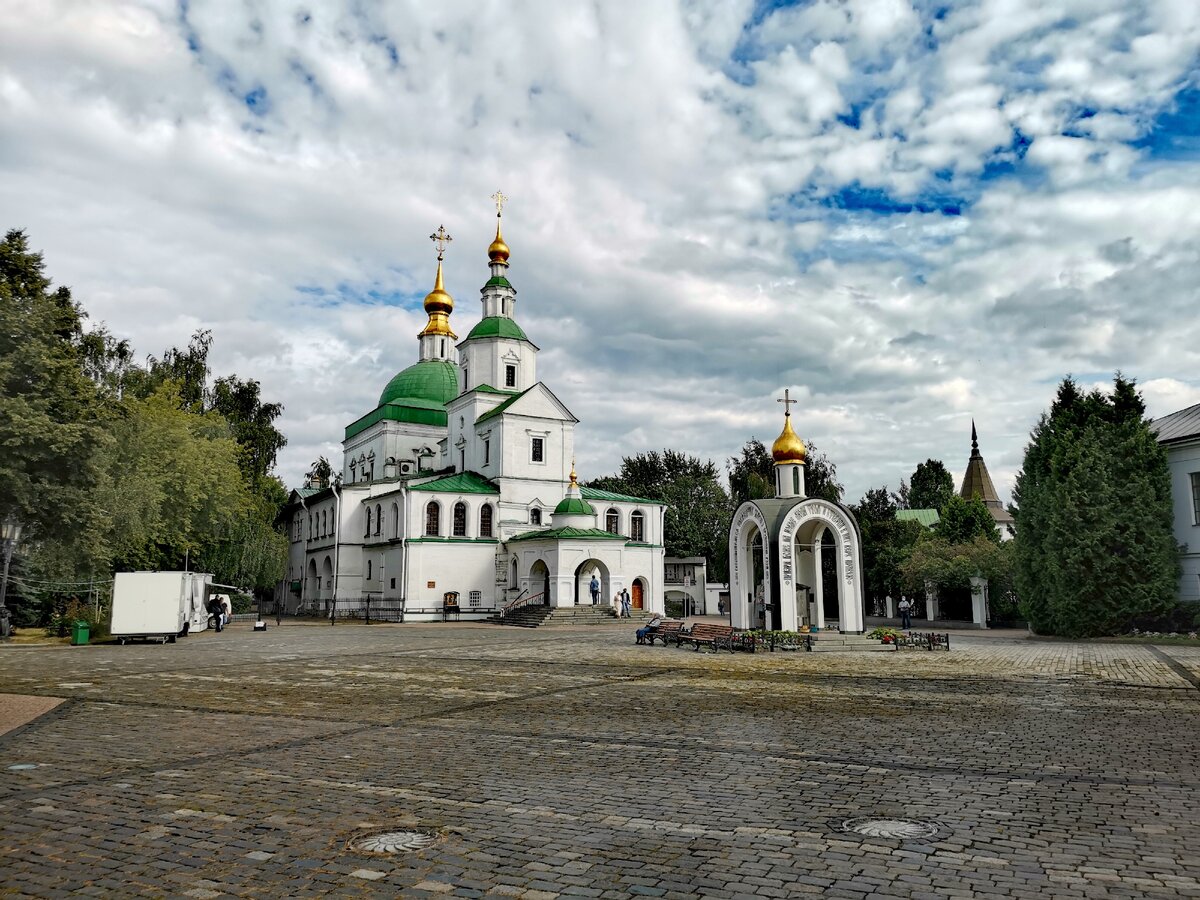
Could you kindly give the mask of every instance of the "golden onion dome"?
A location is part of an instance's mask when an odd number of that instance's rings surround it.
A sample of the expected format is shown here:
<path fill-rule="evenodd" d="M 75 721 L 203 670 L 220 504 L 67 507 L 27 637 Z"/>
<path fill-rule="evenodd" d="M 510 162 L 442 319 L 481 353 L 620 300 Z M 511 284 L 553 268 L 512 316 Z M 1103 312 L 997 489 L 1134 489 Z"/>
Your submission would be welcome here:
<path fill-rule="evenodd" d="M 432 314 L 438 312 L 449 314 L 453 310 L 454 302 L 452 296 L 444 289 L 442 268 L 442 264 L 439 259 L 434 288 L 424 299 L 424 308 L 426 312 Z"/>
<path fill-rule="evenodd" d="M 493 263 L 507 263 L 510 255 L 510 251 L 501 234 L 500 219 L 498 214 L 496 237 L 489 246 L 488 251 L 489 260 Z"/>
<path fill-rule="evenodd" d="M 783 430 L 772 446 L 772 455 L 775 465 L 797 464 L 804 465 L 806 456 L 806 449 L 802 440 L 793 430 L 790 419 L 790 414 L 786 414 Z"/>

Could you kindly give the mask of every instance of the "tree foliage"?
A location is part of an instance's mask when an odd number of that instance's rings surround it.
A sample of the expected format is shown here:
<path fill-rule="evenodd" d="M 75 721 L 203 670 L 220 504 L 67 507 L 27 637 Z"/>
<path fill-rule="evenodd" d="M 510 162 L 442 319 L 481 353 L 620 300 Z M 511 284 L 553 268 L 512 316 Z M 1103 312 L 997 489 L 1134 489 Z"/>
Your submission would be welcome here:
<path fill-rule="evenodd" d="M 868 490 L 860 502 L 852 508 L 861 530 L 865 588 L 869 597 L 880 598 L 900 593 L 903 581 L 900 568 L 908 558 L 914 546 L 924 531 L 923 526 L 913 521 L 900 521 L 896 519 L 899 498 L 885 486 Z"/>
<path fill-rule="evenodd" d="M 979 535 L 968 541 L 953 543 L 940 536 L 926 532 L 913 546 L 908 557 L 899 567 L 902 583 L 910 592 L 923 592 L 926 584 L 942 587 L 968 587 L 972 577 L 982 577 L 998 585 L 1007 584 L 1013 563 L 1013 546 L 995 541 L 984 535 Z"/>
<path fill-rule="evenodd" d="M 1178 548 L 1172 535 L 1172 510 L 1166 454 L 1148 427 L 1142 399 L 1134 383 L 1117 373 L 1111 393 L 1082 392 L 1069 376 L 1060 384 L 1053 405 L 1034 428 L 1014 490 L 1016 525 L 1015 583 L 1026 616 L 1037 631 L 1072 637 L 1112 634 L 1123 631 L 1134 617 L 1163 614 L 1175 600 L 1179 567 Z"/>
<path fill-rule="evenodd" d="M 727 581 L 727 540 L 731 511 L 730 499 L 721 482 L 719 470 L 714 462 L 669 449 L 624 457 L 618 474 L 592 480 L 588 486 L 617 493 L 660 500 L 668 504 L 665 515 L 664 538 L 666 555 L 672 557 L 704 556 L 707 560 L 709 580 Z"/>
<path fill-rule="evenodd" d="M 984 538 L 998 544 L 1001 538 L 994 519 L 983 501 L 976 496 L 968 500 L 952 494 L 941 511 L 939 521 L 935 527 L 936 534 L 949 544 L 964 544 L 972 542 L 977 538 Z"/>
<path fill-rule="evenodd" d="M 14 564 L 26 576 L 47 584 L 109 579 L 113 571 L 134 568 L 209 567 L 220 580 L 266 588 L 279 578 L 286 556 L 286 537 L 274 531 L 273 519 L 287 492 L 269 473 L 285 438 L 273 427 L 282 407 L 261 401 L 258 383 L 227 376 L 208 386 L 211 333 L 198 331 L 185 350 L 173 349 L 138 366 L 129 342 L 115 338 L 103 325 L 85 329 L 86 314 L 65 287 L 52 288 L 41 254 L 30 251 L 24 232 L 9 231 L 0 246 L 0 514 L 14 512 L 26 525 Z M 15 607 L 30 599 L 17 590 L 10 596 Z M 64 598 L 47 587 L 47 597 Z"/>
<path fill-rule="evenodd" d="M 941 512 L 955 493 L 953 478 L 941 460 L 927 459 L 925 462 L 918 464 L 906 485 L 902 487 L 901 495 L 905 506 L 910 509 L 933 509 Z"/>

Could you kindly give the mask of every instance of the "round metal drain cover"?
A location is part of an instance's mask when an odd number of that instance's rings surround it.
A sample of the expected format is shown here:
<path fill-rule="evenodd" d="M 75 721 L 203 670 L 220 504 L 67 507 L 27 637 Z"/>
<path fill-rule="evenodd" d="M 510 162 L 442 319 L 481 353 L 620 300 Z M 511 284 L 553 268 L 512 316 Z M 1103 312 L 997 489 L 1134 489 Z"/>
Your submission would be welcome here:
<path fill-rule="evenodd" d="M 437 840 L 436 836 L 428 833 L 412 831 L 391 831 L 365 835 L 352 840 L 350 844 L 351 849 L 374 853 L 394 854 L 420 851 L 433 845 Z"/>
<path fill-rule="evenodd" d="M 939 827 L 935 822 L 901 819 L 864 817 L 845 820 L 842 824 L 843 831 L 867 836 L 900 839 L 913 839 L 928 838 L 937 834 Z"/>

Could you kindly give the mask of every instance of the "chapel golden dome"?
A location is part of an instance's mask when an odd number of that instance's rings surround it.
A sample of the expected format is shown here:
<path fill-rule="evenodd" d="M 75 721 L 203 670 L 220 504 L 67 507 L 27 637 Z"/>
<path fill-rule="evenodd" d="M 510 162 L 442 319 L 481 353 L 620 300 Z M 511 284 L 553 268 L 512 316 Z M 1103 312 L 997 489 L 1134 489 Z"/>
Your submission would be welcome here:
<path fill-rule="evenodd" d="M 442 260 L 446 247 L 452 239 L 445 231 L 444 227 L 440 227 L 431 237 L 438 249 L 438 261 L 434 289 L 424 298 L 424 308 L 430 318 L 423 330 L 419 333 L 419 337 L 434 335 L 457 338 L 450 327 L 449 318 L 454 306 L 453 297 L 444 289 Z"/>
<path fill-rule="evenodd" d="M 775 465 L 799 464 L 804 465 L 806 456 L 806 449 L 802 440 L 793 430 L 790 419 L 790 413 L 786 413 L 783 430 L 772 446 L 772 455 Z"/>
<path fill-rule="evenodd" d="M 500 223 L 500 217 L 497 215 L 497 225 L 496 236 L 492 243 L 488 246 L 488 254 L 490 262 L 495 263 L 503 263 L 507 264 L 510 254 L 510 249 L 502 237 Z"/>

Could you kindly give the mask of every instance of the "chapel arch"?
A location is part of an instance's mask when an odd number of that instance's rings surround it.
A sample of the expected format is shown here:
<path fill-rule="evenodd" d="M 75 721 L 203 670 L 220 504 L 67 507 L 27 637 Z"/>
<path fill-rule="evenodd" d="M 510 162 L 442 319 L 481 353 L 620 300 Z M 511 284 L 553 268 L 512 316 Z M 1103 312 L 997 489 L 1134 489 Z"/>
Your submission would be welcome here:
<path fill-rule="evenodd" d="M 580 606 L 591 605 L 590 586 L 591 579 L 594 573 L 600 584 L 599 597 L 599 603 L 606 603 L 610 597 L 611 586 L 609 570 L 606 564 L 595 558 L 589 558 L 580 564 L 575 571 L 575 605 Z"/>

